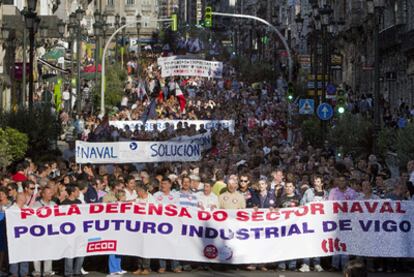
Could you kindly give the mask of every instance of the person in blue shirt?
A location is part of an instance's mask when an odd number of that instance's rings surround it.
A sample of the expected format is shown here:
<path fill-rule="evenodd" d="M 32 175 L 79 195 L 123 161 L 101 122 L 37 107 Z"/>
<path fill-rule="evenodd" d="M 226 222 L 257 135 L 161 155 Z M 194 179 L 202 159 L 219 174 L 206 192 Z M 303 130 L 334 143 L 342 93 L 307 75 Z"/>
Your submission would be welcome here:
<path fill-rule="evenodd" d="M 262 208 L 272 208 L 276 207 L 276 200 L 275 195 L 273 191 L 269 189 L 269 185 L 265 179 L 261 179 L 258 183 L 258 190 L 253 193 L 252 198 L 252 203 L 253 207 Z"/>

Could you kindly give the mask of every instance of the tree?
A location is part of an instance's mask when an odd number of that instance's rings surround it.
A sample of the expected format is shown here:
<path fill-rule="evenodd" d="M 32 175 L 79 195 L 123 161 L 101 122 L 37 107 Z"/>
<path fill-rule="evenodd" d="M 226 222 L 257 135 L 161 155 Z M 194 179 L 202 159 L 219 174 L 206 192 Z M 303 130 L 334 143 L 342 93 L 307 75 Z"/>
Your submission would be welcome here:
<path fill-rule="evenodd" d="M 372 148 L 372 122 L 359 115 L 346 114 L 340 118 L 335 126 L 330 129 L 328 137 L 330 142 L 338 148 L 342 148 L 344 154 L 353 153 L 357 155 L 366 155 L 370 153 Z"/>
<path fill-rule="evenodd" d="M 60 125 L 57 116 L 53 113 L 51 111 L 50 107 L 44 106 L 40 107 L 34 107 L 32 111 L 19 109 L 21 110 L 6 112 L 0 115 L 0 127 L 5 129 L 10 141 L 11 145 L 13 145 L 13 157 L 22 157 L 23 149 L 22 145 L 25 140 L 21 133 L 24 133 L 28 139 L 28 145 L 27 154 L 32 157 L 38 157 L 46 153 L 49 153 L 52 147 L 52 142 L 56 140 L 60 133 Z M 19 131 L 19 134 L 12 130 L 7 131 L 7 127 L 13 128 Z"/>
<path fill-rule="evenodd" d="M 321 147 L 323 144 L 323 138 L 322 134 L 323 130 L 322 130 L 320 121 L 316 118 L 309 118 L 311 119 L 304 120 L 301 125 L 301 127 L 303 138 L 305 143 L 308 143 L 315 147 Z"/>
<path fill-rule="evenodd" d="M 106 88 L 105 91 L 105 106 L 111 108 L 120 104 L 123 95 L 123 91 L 125 84 L 126 79 L 127 81 L 127 75 L 126 71 L 122 67 L 121 69 L 116 65 L 111 65 L 107 67 L 105 77 Z M 101 95 L 101 91 L 94 89 L 94 99 L 95 107 L 98 108 L 100 107 Z M 95 88 L 99 88 L 99 86 L 95 86 Z"/>
<path fill-rule="evenodd" d="M 381 129 L 381 130 L 378 137 L 378 149 L 380 156 L 384 158 L 385 159 L 387 154 L 389 151 L 394 152 L 396 151 L 396 143 L 397 135 L 398 131 L 394 128 L 385 127 Z"/>
<path fill-rule="evenodd" d="M 3 131 L 6 137 L 6 140 L 9 146 L 9 152 L 13 160 L 14 161 L 19 160 L 25 157 L 25 155 L 28 149 L 28 145 L 29 139 L 27 135 L 27 134 L 19 132 L 18 130 L 8 127 L 1 131 Z"/>
<path fill-rule="evenodd" d="M 4 129 L 0 129 L 0 168 L 4 169 L 5 168 L 15 161 L 22 159 L 25 155 L 28 148 L 28 139 L 27 135 L 16 130 L 8 127 Z"/>
<path fill-rule="evenodd" d="M 397 134 L 396 137 L 396 144 L 397 154 L 400 161 L 400 165 L 404 167 L 407 163 L 409 161 L 414 159 L 414 123 L 409 123 L 404 129 L 400 129 Z"/>

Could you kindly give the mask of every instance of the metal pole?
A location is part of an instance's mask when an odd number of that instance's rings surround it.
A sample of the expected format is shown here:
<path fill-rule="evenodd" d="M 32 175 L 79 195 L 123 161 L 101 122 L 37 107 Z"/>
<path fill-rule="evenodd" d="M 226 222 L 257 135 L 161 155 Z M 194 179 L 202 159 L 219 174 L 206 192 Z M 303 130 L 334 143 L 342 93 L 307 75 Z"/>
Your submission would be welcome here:
<path fill-rule="evenodd" d="M 326 59 L 327 53 L 327 43 L 326 30 L 326 26 L 323 26 L 322 31 L 322 55 L 323 61 L 322 59 L 323 64 L 322 81 L 322 102 L 325 103 L 326 101 L 326 83 L 327 67 L 327 63 Z"/>
<path fill-rule="evenodd" d="M 293 61 L 290 49 L 288 44 L 285 38 L 276 27 L 271 24 L 267 21 L 261 18 L 255 16 L 240 14 L 231 14 L 227 13 L 213 12 L 212 15 L 228 17 L 251 19 L 262 22 L 264 24 L 270 27 L 278 36 L 280 40 L 281 40 L 284 47 L 287 52 L 288 56 L 289 78 L 288 78 L 290 83 L 292 81 L 293 71 Z"/>
<path fill-rule="evenodd" d="M 376 7 L 374 15 L 375 24 L 374 37 L 374 50 L 375 58 L 374 65 L 375 69 L 374 74 L 374 121 L 373 144 L 373 153 L 376 154 L 378 153 L 378 141 L 377 141 L 379 133 L 381 129 L 380 106 L 380 76 L 379 45 L 379 34 L 380 14 L 380 10 Z"/>
<path fill-rule="evenodd" d="M 74 39 L 73 34 L 70 34 L 71 38 L 71 50 L 70 48 L 71 54 L 71 70 L 69 86 L 70 94 L 70 102 L 69 109 L 70 115 L 72 115 L 73 101 L 72 81 L 74 77 L 74 65 L 73 61 L 74 55 Z"/>
<path fill-rule="evenodd" d="M 23 66 L 22 85 L 22 99 L 21 107 L 24 108 L 26 103 L 26 82 L 27 80 L 26 76 L 27 74 L 26 69 L 27 71 L 26 65 L 27 55 L 26 51 L 27 47 L 27 38 L 26 40 L 27 34 L 27 28 L 23 28 Z"/>
<path fill-rule="evenodd" d="M 80 52 L 81 52 L 80 37 L 80 27 L 77 31 L 77 37 L 76 41 L 77 45 L 77 82 L 76 81 L 77 89 L 77 97 L 76 101 L 77 113 L 80 114 L 81 114 L 82 109 L 81 108 L 81 87 L 80 83 L 81 75 L 81 70 L 80 61 L 81 57 Z"/>
<path fill-rule="evenodd" d="M 29 111 L 32 111 L 33 109 L 33 95 L 34 85 L 33 72 L 34 52 L 34 42 L 35 36 L 34 29 L 32 26 L 29 31 L 29 41 L 30 45 L 29 54 Z"/>
<path fill-rule="evenodd" d="M 136 21 L 132 22 L 125 25 L 123 25 L 116 30 L 114 32 L 109 38 L 106 42 L 105 45 L 103 52 L 102 59 L 101 80 L 101 114 L 105 114 L 105 75 L 106 55 L 107 51 L 110 44 L 114 37 L 121 31 L 125 28 L 129 26 L 131 26 L 139 22 Z M 172 20 L 170 19 L 157 19 L 159 20 L 155 20 L 155 22 L 167 22 Z M 142 21 L 143 20 L 139 21 L 142 22 Z"/>
<path fill-rule="evenodd" d="M 124 67 L 124 61 L 125 51 L 126 53 L 125 48 L 125 29 L 126 28 L 122 29 L 122 44 L 121 59 L 121 66 Z"/>
<path fill-rule="evenodd" d="M 319 52 L 318 35 L 317 31 L 315 31 L 314 40 L 314 72 L 314 94 L 315 104 L 315 108 L 316 110 L 319 104 L 319 97 L 318 90 L 319 90 L 318 86 L 319 82 L 318 81 L 319 61 Z"/>
<path fill-rule="evenodd" d="M 137 76 L 139 79 L 140 75 L 140 68 L 139 61 L 141 53 L 140 38 L 140 28 L 137 28 L 137 66 L 136 64 L 137 68 Z"/>
<path fill-rule="evenodd" d="M 118 61 L 118 35 L 116 35 L 115 38 L 116 43 L 115 44 L 115 63 L 119 62 Z"/>
<path fill-rule="evenodd" d="M 99 65 L 100 47 L 100 40 L 99 35 L 96 35 L 95 41 L 96 39 L 95 48 L 95 84 L 95 92 L 97 92 L 99 88 L 98 71 Z M 93 104 L 92 106 L 94 106 Z"/>

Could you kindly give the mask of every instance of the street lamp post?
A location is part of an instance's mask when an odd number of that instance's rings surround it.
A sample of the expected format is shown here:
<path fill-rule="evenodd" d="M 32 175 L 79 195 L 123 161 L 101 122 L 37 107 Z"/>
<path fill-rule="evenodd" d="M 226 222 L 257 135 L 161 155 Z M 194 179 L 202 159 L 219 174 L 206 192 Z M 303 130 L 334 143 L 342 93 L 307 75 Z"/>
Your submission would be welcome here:
<path fill-rule="evenodd" d="M 35 35 L 37 31 L 40 20 L 36 13 L 37 0 L 27 0 L 28 7 L 28 11 L 25 15 L 25 20 L 26 28 L 29 29 L 29 110 L 31 111 L 33 108 L 33 102 L 34 84 L 33 71 L 34 53 Z"/>
<path fill-rule="evenodd" d="M 379 37 L 379 31 L 381 20 L 382 13 L 385 7 L 385 0 L 367 0 L 369 14 L 373 17 L 374 27 L 374 53 L 375 57 L 374 66 L 374 119 L 373 142 L 373 153 L 376 154 L 378 153 L 378 137 L 381 130 L 380 100 L 380 60 Z"/>
<path fill-rule="evenodd" d="M 116 34 L 115 39 L 115 62 L 119 61 L 118 60 L 118 34 Z M 114 26 L 116 31 L 120 26 L 120 16 L 121 15 L 117 14 L 115 16 L 115 21 Z"/>
<path fill-rule="evenodd" d="M 93 25 L 94 32 L 95 38 L 95 77 L 94 75 L 95 81 L 95 91 L 98 91 L 99 85 L 98 75 L 98 71 L 100 60 L 100 45 L 101 25 L 101 21 L 100 14 L 98 10 L 96 10 L 94 14 L 95 23 Z"/>
<path fill-rule="evenodd" d="M 329 5 L 324 5 L 321 9 L 320 7 L 319 13 L 321 17 L 322 29 L 322 40 L 323 44 L 322 48 L 323 56 L 322 54 L 323 58 L 322 64 L 323 62 L 322 83 L 322 102 L 326 102 L 326 93 L 327 79 L 326 77 L 328 73 L 328 68 L 329 64 L 328 59 L 328 40 L 327 33 L 328 27 L 330 23 L 330 17 L 333 11 L 332 10 Z"/>
<path fill-rule="evenodd" d="M 320 55 L 320 51 L 319 37 L 322 26 L 321 27 L 320 17 L 318 13 L 317 12 L 314 18 L 315 25 L 314 34 L 314 93 L 316 101 L 315 103 L 316 108 L 319 104 L 319 77 L 318 79 L 319 73 L 319 66 L 320 60 L 319 62 Z"/>
<path fill-rule="evenodd" d="M 82 109 L 81 104 L 82 106 L 82 102 L 81 83 L 80 85 L 81 77 L 81 25 L 81 21 L 85 13 L 81 7 L 77 7 L 79 8 L 75 11 L 75 15 L 77 26 L 76 31 L 76 35 L 77 57 L 77 79 L 76 83 L 77 87 L 76 91 L 77 91 L 76 103 L 77 111 L 78 114 L 81 114 Z"/>
<path fill-rule="evenodd" d="M 124 65 L 124 61 L 125 45 L 125 33 L 126 31 L 124 27 L 122 30 L 122 40 L 121 57 L 121 64 L 123 68 Z M 121 25 L 124 26 L 126 25 L 126 18 L 123 16 L 121 19 Z"/>
<path fill-rule="evenodd" d="M 302 39 L 302 34 L 303 28 L 304 18 L 302 18 L 301 13 L 298 13 L 295 19 L 296 24 L 297 28 L 298 37 L 299 41 L 299 53 L 301 53 Z"/>
<path fill-rule="evenodd" d="M 140 75 L 140 71 L 139 58 L 141 53 L 140 38 L 141 20 L 141 16 L 142 15 L 138 14 L 136 16 L 137 38 L 137 72 L 137 76 L 139 79 Z"/>
<path fill-rule="evenodd" d="M 70 93 L 70 100 L 69 113 L 72 114 L 73 98 L 72 88 L 73 84 L 72 81 L 74 78 L 74 61 L 73 63 L 74 55 L 74 51 L 75 33 L 76 25 L 73 24 L 71 18 L 75 15 L 70 15 L 69 20 L 70 18 L 70 22 L 68 26 L 69 37 L 70 47 L 71 60 L 70 69 L 70 80 L 69 84 L 70 88 L 69 87 Z"/>

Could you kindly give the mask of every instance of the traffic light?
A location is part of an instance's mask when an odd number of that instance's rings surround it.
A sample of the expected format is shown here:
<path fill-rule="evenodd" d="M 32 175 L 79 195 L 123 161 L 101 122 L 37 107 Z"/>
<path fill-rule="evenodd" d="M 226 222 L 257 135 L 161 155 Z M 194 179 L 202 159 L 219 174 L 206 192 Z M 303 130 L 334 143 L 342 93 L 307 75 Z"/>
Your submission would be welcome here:
<path fill-rule="evenodd" d="M 345 91 L 343 89 L 339 89 L 337 90 L 336 103 L 336 110 L 338 114 L 342 114 L 345 113 L 346 109 L 347 100 L 346 99 Z"/>
<path fill-rule="evenodd" d="M 289 102 L 292 102 L 294 98 L 294 88 L 292 83 L 290 83 L 288 84 L 287 97 Z"/>
<path fill-rule="evenodd" d="M 212 23 L 212 9 L 209 5 L 205 10 L 205 14 L 204 19 L 206 29 L 207 28 L 211 28 L 213 24 Z"/>
<path fill-rule="evenodd" d="M 171 30 L 175 32 L 178 30 L 178 19 L 177 14 L 172 14 L 171 17 L 172 21 Z"/>

